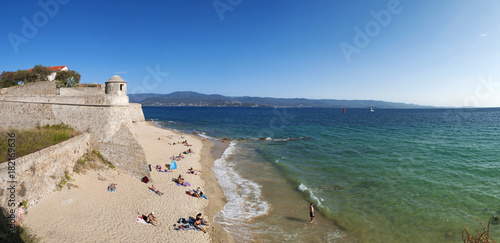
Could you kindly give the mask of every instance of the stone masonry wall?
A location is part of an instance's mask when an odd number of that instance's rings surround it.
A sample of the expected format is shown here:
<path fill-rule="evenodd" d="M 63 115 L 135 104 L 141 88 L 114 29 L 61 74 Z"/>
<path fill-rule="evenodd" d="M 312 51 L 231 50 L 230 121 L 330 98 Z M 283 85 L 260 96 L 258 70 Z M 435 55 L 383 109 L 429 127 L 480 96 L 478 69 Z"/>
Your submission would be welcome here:
<path fill-rule="evenodd" d="M 71 88 L 60 88 L 60 95 L 63 96 L 75 96 L 80 95 L 84 96 L 95 95 L 103 95 L 105 91 L 105 87 L 73 87 Z"/>
<path fill-rule="evenodd" d="M 65 174 L 65 171 L 72 172 L 75 162 L 90 150 L 91 142 L 91 136 L 88 132 L 71 139 L 28 155 L 22 157 L 15 160 L 16 186 L 15 198 L 16 202 L 27 200 L 29 208 L 35 205 L 53 191 L 55 190 L 57 185 Z M 7 204 L 10 193 L 7 189 L 10 185 L 10 181 L 8 168 L 9 162 L 0 163 L 0 205 L 7 209 Z"/>
<path fill-rule="evenodd" d="M 63 123 L 67 124 L 80 131 L 91 133 L 92 147 L 100 150 L 104 157 L 120 169 L 134 175 L 140 176 L 150 173 L 144 166 L 146 160 L 144 152 L 132 131 L 132 121 L 130 117 L 130 106 L 107 106 L 77 105 L 33 103 L 3 102 L 0 99 L 0 128 L 5 129 L 11 128 L 24 129 L 32 128 L 38 125 L 51 125 Z"/>
<path fill-rule="evenodd" d="M 130 103 L 130 116 L 133 122 L 140 122 L 145 121 L 145 118 L 142 109 L 142 105 L 138 103 Z"/>
<path fill-rule="evenodd" d="M 21 85 L 5 88 L 0 89 L 0 95 L 13 95 L 20 96 L 43 95 L 59 95 L 59 89 L 57 89 L 56 84 L 54 81 L 41 81 L 43 82 L 38 82 L 30 83 L 25 85 Z"/>

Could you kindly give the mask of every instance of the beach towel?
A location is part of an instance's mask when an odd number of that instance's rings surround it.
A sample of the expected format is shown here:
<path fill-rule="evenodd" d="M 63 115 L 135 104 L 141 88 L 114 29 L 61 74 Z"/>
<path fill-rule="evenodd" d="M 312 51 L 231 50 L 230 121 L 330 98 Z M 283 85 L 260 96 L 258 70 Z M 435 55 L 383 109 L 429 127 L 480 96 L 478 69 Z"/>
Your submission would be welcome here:
<path fill-rule="evenodd" d="M 193 218 L 189 218 L 188 221 L 188 223 L 193 225 L 193 227 L 196 220 Z M 201 225 L 202 225 L 206 226 L 205 222 L 203 220 L 205 219 L 203 219 Z"/>
<path fill-rule="evenodd" d="M 143 217 L 142 216 L 138 216 L 135 220 L 136 220 L 136 222 L 149 225 L 153 225 L 148 223 L 143 219 Z"/>
<path fill-rule="evenodd" d="M 149 187 L 149 190 L 157 195 L 161 196 L 165 193 L 160 192 L 160 194 L 157 194 L 153 189 L 152 191 Z M 159 191 L 158 190 L 158 192 L 159 192 Z"/>
<path fill-rule="evenodd" d="M 191 224 L 183 224 L 181 225 L 176 228 L 173 229 L 177 230 L 200 230 L 198 229 L 193 225 Z"/>
<path fill-rule="evenodd" d="M 198 198 L 196 196 L 189 193 L 189 191 L 186 191 L 186 194 L 193 197 Z M 200 196 L 203 197 L 201 198 L 207 199 L 207 198 L 204 194 Z"/>
<path fill-rule="evenodd" d="M 185 185 L 184 186 L 191 186 L 189 185 L 191 184 L 187 182 L 183 184 Z M 179 186 L 183 186 L 183 185 L 179 184 L 180 183 L 176 183 L 178 187 Z"/>
<path fill-rule="evenodd" d="M 116 184 L 111 190 L 111 185 L 112 184 L 108 185 L 108 189 L 107 190 L 111 192 L 114 192 L 116 189 Z"/>

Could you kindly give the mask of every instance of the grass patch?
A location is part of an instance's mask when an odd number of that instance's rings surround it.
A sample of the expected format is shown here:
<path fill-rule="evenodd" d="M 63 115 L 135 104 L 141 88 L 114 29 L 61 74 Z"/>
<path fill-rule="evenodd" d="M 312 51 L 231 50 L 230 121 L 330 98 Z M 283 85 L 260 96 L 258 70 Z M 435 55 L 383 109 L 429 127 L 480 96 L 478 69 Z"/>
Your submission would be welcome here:
<path fill-rule="evenodd" d="M 64 176 L 62 176 L 60 181 L 57 186 L 59 190 L 61 190 L 67 182 L 72 181 L 74 180 L 72 179 L 71 178 L 69 174 L 70 173 L 66 171 Z"/>
<path fill-rule="evenodd" d="M 102 156 L 98 150 L 94 149 L 93 152 L 102 162 L 105 165 L 109 167 L 114 169 L 115 168 L 116 168 L 111 162 L 107 160 Z"/>
<path fill-rule="evenodd" d="M 25 130 L 10 129 L 7 131 L 1 131 L 0 136 L 0 159 L 3 163 L 9 159 L 8 153 L 9 144 L 8 142 L 11 137 L 9 137 L 9 133 L 15 133 L 15 145 L 16 157 L 19 158 L 67 140 L 81 134 L 81 133 L 65 124 L 60 124 L 58 125 L 53 125 L 39 126 L 33 129 Z"/>
<path fill-rule="evenodd" d="M 91 169 L 94 170 L 99 170 L 108 167 L 113 169 L 116 168 L 110 161 L 106 160 L 98 150 L 94 149 L 93 151 L 88 153 L 84 154 L 82 158 L 78 159 L 72 171 L 78 174 L 82 173 L 85 174 L 87 170 Z"/>
<path fill-rule="evenodd" d="M 87 170 L 86 159 L 82 158 L 80 158 L 75 164 L 74 169 L 73 167 L 73 172 L 78 174 L 83 173 L 85 173 L 86 168 Z"/>

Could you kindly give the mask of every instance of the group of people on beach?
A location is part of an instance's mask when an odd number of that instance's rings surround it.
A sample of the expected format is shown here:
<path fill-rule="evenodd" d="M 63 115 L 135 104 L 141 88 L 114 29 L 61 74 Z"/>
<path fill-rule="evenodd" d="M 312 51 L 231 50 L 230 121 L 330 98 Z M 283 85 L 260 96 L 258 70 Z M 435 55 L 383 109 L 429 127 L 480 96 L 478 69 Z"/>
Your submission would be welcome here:
<path fill-rule="evenodd" d="M 169 143 L 169 145 L 183 144 L 185 146 L 189 146 L 187 147 L 193 146 L 186 141 L 188 140 L 184 140 L 184 141 L 179 142 L 175 143 L 177 142 Z M 159 137 L 158 140 L 164 140 L 163 138 Z M 183 138 L 182 136 L 181 138 Z"/>
<path fill-rule="evenodd" d="M 192 217 L 190 222 L 185 222 L 193 228 L 203 231 L 204 233 L 208 232 L 203 228 L 203 225 L 208 225 L 208 222 L 202 218 L 202 214 L 199 213 L 194 220 Z M 155 226 L 159 223 L 153 211 L 146 216 L 142 216 L 146 223 L 149 223 Z M 196 191 L 193 189 L 186 192 L 188 194 L 195 197 L 203 197 L 204 193 L 201 187 L 197 187 Z M 195 154 L 190 147 L 189 149 L 181 153 L 177 156 L 173 155 L 170 159 L 172 160 L 179 161 L 184 158 L 184 154 Z M 184 179 L 181 173 L 174 181 L 180 185 L 185 186 L 191 185 Z M 164 169 L 161 165 L 156 165 L 155 169 L 159 172 L 169 172 L 172 170 L 168 170 L 169 166 L 166 164 Z M 188 169 L 187 173 L 193 175 L 197 175 L 203 172 L 192 167 Z M 164 195 L 164 193 L 160 191 L 153 185 L 150 186 L 149 189 L 158 195 Z M 176 143 L 178 144 L 183 144 L 188 147 L 193 145 L 190 145 L 186 139 L 184 141 Z M 158 140 L 163 140 L 163 138 L 159 138 Z M 187 226 L 179 226 L 182 228 Z M 172 145 L 177 145 L 174 142 Z"/>
<path fill-rule="evenodd" d="M 176 230 L 197 229 L 203 231 L 204 233 L 208 233 L 207 232 L 203 227 L 204 226 L 209 226 L 208 221 L 207 221 L 203 218 L 201 213 L 196 214 L 196 218 L 189 217 L 189 220 L 184 219 L 186 218 L 181 218 L 176 222 L 181 223 Z"/>

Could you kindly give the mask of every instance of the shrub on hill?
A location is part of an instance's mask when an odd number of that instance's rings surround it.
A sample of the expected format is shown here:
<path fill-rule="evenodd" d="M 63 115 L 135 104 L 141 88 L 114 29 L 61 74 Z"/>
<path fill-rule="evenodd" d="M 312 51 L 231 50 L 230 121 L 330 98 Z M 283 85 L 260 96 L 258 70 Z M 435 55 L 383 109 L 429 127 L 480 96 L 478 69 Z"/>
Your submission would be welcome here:
<path fill-rule="evenodd" d="M 78 72 L 72 70 L 68 70 L 68 71 L 58 71 L 55 79 L 61 81 L 66 86 L 68 86 L 68 79 L 69 81 L 72 76 L 73 78 L 74 84 L 78 84 L 81 78 L 81 76 Z"/>
<path fill-rule="evenodd" d="M 38 81 L 48 81 L 48 76 L 52 73 L 51 69 L 42 65 L 36 65 L 30 70 L 19 70 L 14 72 L 10 71 L 3 71 L 0 75 L 0 88 L 4 88 L 14 86 L 21 82 L 25 84 Z"/>

